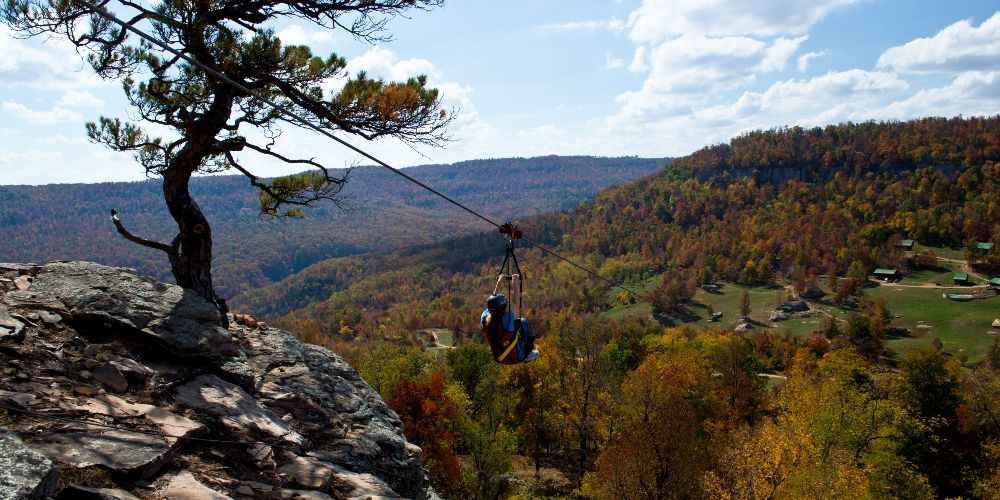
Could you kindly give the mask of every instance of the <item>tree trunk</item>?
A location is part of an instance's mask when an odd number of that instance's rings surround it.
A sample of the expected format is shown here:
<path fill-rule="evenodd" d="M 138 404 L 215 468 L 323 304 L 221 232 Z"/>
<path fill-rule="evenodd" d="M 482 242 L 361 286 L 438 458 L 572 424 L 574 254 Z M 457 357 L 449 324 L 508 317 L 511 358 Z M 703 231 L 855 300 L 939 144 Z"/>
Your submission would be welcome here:
<path fill-rule="evenodd" d="M 198 205 L 192 198 L 189 191 L 189 182 L 192 174 L 200 162 L 194 159 L 192 154 L 181 154 L 170 168 L 164 172 L 163 190 L 166 203 L 170 213 L 178 227 L 178 234 L 173 243 L 175 251 L 170 257 L 171 271 L 178 285 L 186 289 L 190 289 L 215 305 L 220 313 L 222 325 L 228 327 L 228 307 L 225 300 L 218 296 L 214 289 L 212 277 L 212 235 L 209 223 Z"/>

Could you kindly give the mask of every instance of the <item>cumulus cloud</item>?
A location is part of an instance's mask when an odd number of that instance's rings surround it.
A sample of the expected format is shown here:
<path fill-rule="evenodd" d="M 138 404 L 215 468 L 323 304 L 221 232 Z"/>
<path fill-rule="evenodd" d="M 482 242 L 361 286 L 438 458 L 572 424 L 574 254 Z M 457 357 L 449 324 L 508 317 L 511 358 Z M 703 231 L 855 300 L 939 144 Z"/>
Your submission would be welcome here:
<path fill-rule="evenodd" d="M 30 43 L 24 40 L 15 38 L 12 32 L 7 27 L 0 25 L 0 62 L 0 86 L 50 90 L 73 89 L 85 87 L 95 87 L 109 84 L 96 76 L 66 40 L 55 37 L 46 40 L 44 44 Z"/>
<path fill-rule="evenodd" d="M 922 116 L 985 115 L 994 115 L 1000 113 L 1000 71 L 980 72 L 975 71 L 963 73 L 957 76 L 946 86 L 920 90 L 908 98 L 893 102 L 881 111 L 886 118 L 907 119 Z"/>
<path fill-rule="evenodd" d="M 326 45 L 332 43 L 334 39 L 334 34 L 332 30 L 324 29 L 314 29 L 306 28 L 300 25 L 290 25 L 281 30 L 276 33 L 277 37 L 281 40 L 284 45 L 304 45 L 308 46 L 317 45 Z"/>
<path fill-rule="evenodd" d="M 1000 11 L 977 27 L 969 20 L 963 20 L 948 26 L 932 37 L 915 39 L 901 46 L 890 48 L 881 55 L 878 61 L 878 67 L 905 72 L 945 72 L 1000 69 Z"/>
<path fill-rule="evenodd" d="M 15 101 L 3 101 L 0 105 L 0 109 L 5 113 L 15 117 L 31 124 L 40 125 L 50 125 L 69 122 L 78 122 L 83 120 L 82 115 L 74 111 L 62 107 L 58 105 L 49 110 L 36 110 Z"/>
<path fill-rule="evenodd" d="M 861 0 L 751 0 L 736 2 L 728 2 L 724 0 L 643 0 L 642 4 L 629 15 L 627 23 L 630 37 L 638 43 L 655 43 L 679 34 L 698 33 L 708 36 L 726 36 L 749 35 L 761 37 L 771 37 L 784 34 L 797 35 L 805 34 L 811 27 L 835 9 L 856 3 Z"/>
<path fill-rule="evenodd" d="M 104 101 L 89 91 L 76 89 L 68 89 L 63 95 L 57 103 L 58 106 L 75 108 L 82 107 L 99 107 L 104 105 Z"/>
<path fill-rule="evenodd" d="M 801 72 L 807 71 L 810 64 L 812 60 L 822 57 L 826 55 L 826 51 L 813 51 L 800 55 L 797 60 L 797 69 Z"/>

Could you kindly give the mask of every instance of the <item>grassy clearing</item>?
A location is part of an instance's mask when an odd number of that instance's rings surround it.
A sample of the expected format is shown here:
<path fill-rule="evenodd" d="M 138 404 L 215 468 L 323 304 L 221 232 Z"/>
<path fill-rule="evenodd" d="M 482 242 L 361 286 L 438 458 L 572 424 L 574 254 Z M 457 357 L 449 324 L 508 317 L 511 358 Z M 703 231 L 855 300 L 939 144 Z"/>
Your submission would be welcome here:
<path fill-rule="evenodd" d="M 969 362 L 982 360 L 996 333 L 990 334 L 992 321 L 1000 315 L 1000 297 L 966 302 L 958 302 L 941 298 L 944 292 L 968 292 L 967 288 L 958 287 L 945 289 L 891 287 L 872 287 L 864 292 L 870 297 L 884 299 L 892 314 L 902 316 L 894 321 L 895 326 L 907 328 L 913 333 L 910 337 L 889 339 L 888 346 L 899 352 L 930 345 L 935 337 L 941 337 L 945 350 Z M 694 298 L 694 303 L 688 308 L 700 319 L 686 324 L 699 328 L 735 328 L 740 314 L 740 299 L 744 289 L 750 294 L 751 317 L 757 324 L 758 330 L 766 329 L 775 333 L 805 336 L 820 328 L 827 315 L 846 320 L 852 312 L 835 307 L 813 303 L 814 314 L 804 318 L 794 317 L 784 322 L 770 323 L 766 320 L 777 302 L 781 289 L 777 287 L 746 287 L 726 283 L 718 295 L 699 289 Z M 938 283 L 952 284 L 953 269 L 924 270 L 908 276 L 909 284 Z M 617 306 L 605 313 L 609 318 L 651 317 L 651 305 L 645 301 L 634 304 Z M 716 323 L 708 322 L 709 307 L 724 314 L 722 320 Z"/>
<path fill-rule="evenodd" d="M 888 345 L 899 352 L 930 345 L 935 337 L 940 338 L 946 350 L 970 362 L 982 360 L 993 339 L 990 325 L 995 318 L 1000 317 L 1000 297 L 966 302 L 958 302 L 941 298 L 944 292 L 962 292 L 963 288 L 949 289 L 929 289 L 879 287 L 866 291 L 872 298 L 884 298 L 892 314 L 902 316 L 894 321 L 894 325 L 908 328 L 914 333 L 909 337 L 889 340 Z"/>

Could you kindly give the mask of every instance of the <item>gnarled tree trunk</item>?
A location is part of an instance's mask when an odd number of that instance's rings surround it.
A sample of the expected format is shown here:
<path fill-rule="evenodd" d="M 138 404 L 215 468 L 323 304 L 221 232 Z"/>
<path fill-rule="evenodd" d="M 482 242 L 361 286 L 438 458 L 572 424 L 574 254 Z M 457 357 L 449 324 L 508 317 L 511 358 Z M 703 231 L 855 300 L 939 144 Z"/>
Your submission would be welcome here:
<path fill-rule="evenodd" d="M 169 256 L 172 273 L 178 285 L 186 289 L 190 289 L 214 304 L 219 309 L 224 326 L 228 324 L 228 307 L 225 300 L 217 295 L 212 281 L 212 230 L 201 209 L 191 196 L 189 190 L 189 180 L 200 161 L 194 161 L 194 154 L 181 154 L 171 167 L 163 173 L 163 191 L 168 210 L 178 226 L 178 233 L 172 245 L 174 251 Z"/>

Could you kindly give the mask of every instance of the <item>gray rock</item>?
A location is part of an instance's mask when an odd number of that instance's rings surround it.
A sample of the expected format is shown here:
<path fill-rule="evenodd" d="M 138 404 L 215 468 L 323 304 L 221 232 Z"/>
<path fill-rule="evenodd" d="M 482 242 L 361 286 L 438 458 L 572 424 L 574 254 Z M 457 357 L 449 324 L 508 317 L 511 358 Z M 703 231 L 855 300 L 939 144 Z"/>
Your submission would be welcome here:
<path fill-rule="evenodd" d="M 60 500 L 140 500 L 139 498 L 125 490 L 114 488 L 92 488 L 75 485 L 70 485 L 62 490 L 59 497 Z"/>
<path fill-rule="evenodd" d="M 104 430 L 87 432 L 81 431 L 62 434 L 50 434 L 40 437 L 32 446 L 57 462 L 77 468 L 85 468 L 99 465 L 120 473 L 135 475 L 142 478 L 152 477 L 168 461 L 172 454 L 172 446 L 163 439 L 146 434 L 119 430 Z"/>
<path fill-rule="evenodd" d="M 752 324 L 748 322 L 742 322 L 736 326 L 734 330 L 737 332 L 743 332 L 752 331 L 754 328 L 753 324 Z"/>
<path fill-rule="evenodd" d="M 429 484 L 421 465 L 420 449 L 407 443 L 402 433 L 402 425 L 398 417 L 381 398 L 342 358 L 321 347 L 303 344 L 286 332 L 270 328 L 248 332 L 246 339 L 248 363 L 256 372 L 263 373 L 258 382 L 260 400 L 268 407 L 290 412 L 303 429 L 321 434 L 326 445 L 309 453 L 311 457 L 359 472 L 371 472 L 384 480 L 391 488 L 405 497 L 422 498 Z"/>
<path fill-rule="evenodd" d="M 288 489 L 281 489 L 276 492 L 276 498 L 283 500 L 333 500 L 333 497 L 323 493 L 315 491 Z"/>
<path fill-rule="evenodd" d="M 29 291 L 9 291 L 4 298 L 8 304 L 50 310 L 63 316 L 79 330 L 95 329 L 116 331 L 141 336 L 160 345 L 176 355 L 197 358 L 219 358 L 237 354 L 238 350 L 227 331 L 220 326 L 220 317 L 217 308 L 196 294 L 175 285 L 165 284 L 137 276 L 124 270 L 85 262 L 50 263 L 39 269 Z"/>
<path fill-rule="evenodd" d="M 93 370 L 92 375 L 94 379 L 115 392 L 122 393 L 128 391 L 128 381 L 125 376 L 116 366 L 110 363 L 105 363 L 98 366 Z"/>
<path fill-rule="evenodd" d="M 177 389 L 176 399 L 177 403 L 192 409 L 202 411 L 218 418 L 221 424 L 240 434 L 260 433 L 281 440 L 290 445 L 301 446 L 306 443 L 303 437 L 289 428 L 288 424 L 277 417 L 269 410 L 260 405 L 255 399 L 238 386 L 227 382 L 213 375 L 203 375 Z"/>
<path fill-rule="evenodd" d="M 46 498 L 53 494 L 57 487 L 58 479 L 58 470 L 48 458 L 42 454 L 29 448 L 13 433 L 0 427 L 0 498 L 7 499 L 39 499 Z"/>
<path fill-rule="evenodd" d="M 403 498 L 390 488 L 385 482 L 371 474 L 352 472 L 339 467 L 334 467 L 335 471 L 332 488 L 338 497 L 356 500 L 381 498 L 382 499 L 398 499 Z"/>
<path fill-rule="evenodd" d="M 779 310 L 775 310 L 770 313 L 769 317 L 769 321 L 773 322 L 780 321 L 784 321 L 789 319 L 789 315 L 784 312 Z"/>
<path fill-rule="evenodd" d="M 11 316 L 7 307 L 0 303 L 0 342 L 8 342 L 19 341 L 24 338 L 24 334 L 23 329 L 25 324 Z"/>
<path fill-rule="evenodd" d="M 0 402 L 5 403 L 3 404 L 17 406 L 22 408 L 26 408 L 32 404 L 36 400 L 36 396 L 32 393 L 20 392 L 15 392 L 0 390 Z"/>
<path fill-rule="evenodd" d="M 333 465 L 313 458 L 294 456 L 291 459 L 279 468 L 278 472 L 288 477 L 289 481 L 294 485 L 309 489 L 318 490 L 324 490 L 328 489 L 333 479 L 335 472 Z"/>
<path fill-rule="evenodd" d="M 162 492 L 163 498 L 174 500 L 233 500 L 228 496 L 220 493 L 206 486 L 200 482 L 188 471 L 183 471 L 171 477 Z"/>

